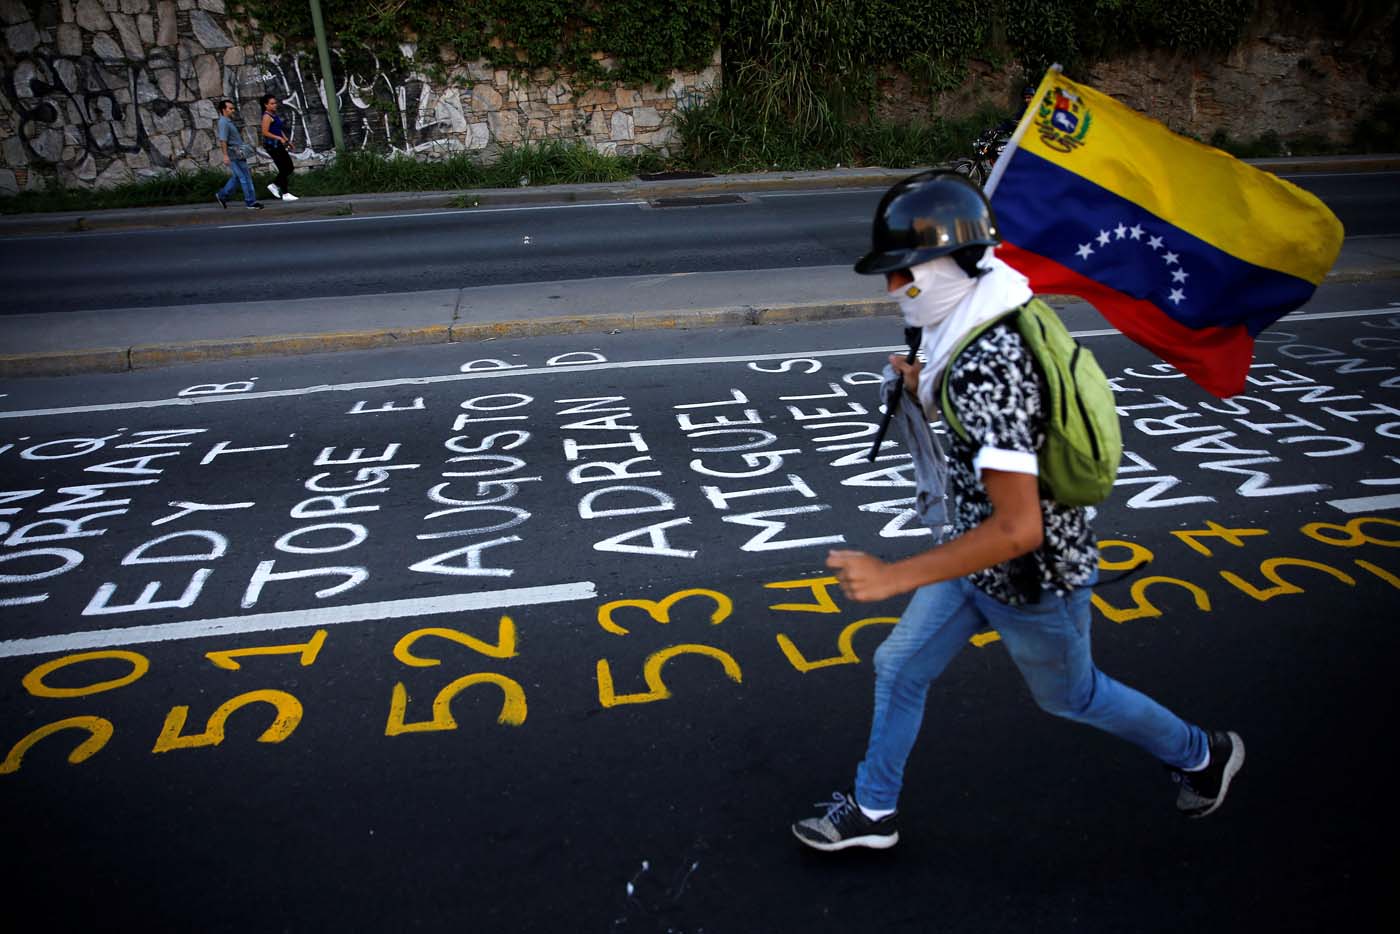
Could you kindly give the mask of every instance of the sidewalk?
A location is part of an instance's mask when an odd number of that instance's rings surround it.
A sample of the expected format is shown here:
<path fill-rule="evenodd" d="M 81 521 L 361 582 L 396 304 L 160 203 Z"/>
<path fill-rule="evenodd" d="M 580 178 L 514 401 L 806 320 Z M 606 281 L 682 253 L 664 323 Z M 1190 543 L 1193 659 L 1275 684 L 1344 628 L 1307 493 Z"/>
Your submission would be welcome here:
<path fill-rule="evenodd" d="M 264 212 L 219 211 L 210 192 L 208 203 L 84 212 L 59 212 L 0 216 L 0 237 L 102 230 L 162 228 L 243 221 L 252 224 L 269 221 L 461 209 L 464 204 L 481 207 L 539 204 L 583 203 L 710 195 L 739 191 L 755 192 L 809 188 L 843 188 L 886 187 L 919 169 L 858 168 L 810 172 L 751 173 L 695 178 L 644 181 L 636 178 L 619 182 L 417 192 L 380 193 L 303 197 L 292 203 L 275 201 L 264 193 Z M 1400 156 L 1394 156 L 1390 165 L 1400 169 Z"/>
<path fill-rule="evenodd" d="M 120 371 L 218 359 L 342 351 L 547 334 L 767 324 L 897 314 L 896 306 L 846 265 L 794 269 L 602 278 L 373 295 L 0 316 L 0 378 Z M 787 188 L 884 186 L 910 172 L 875 169 L 744 176 L 481 192 L 482 204 L 584 202 Z M 1327 281 L 1331 283 L 1400 277 L 1400 236 L 1347 239 Z M 227 219 L 199 207 L 117 211 L 89 217 L 89 227 L 171 226 Z M 449 193 L 354 196 L 354 213 L 418 211 L 443 207 Z M 1275 160 L 1255 162 L 1274 171 L 1365 171 L 1400 168 L 1400 156 L 1361 160 L 1350 158 L 1325 163 Z M 326 204 L 348 200 L 305 199 L 269 215 L 326 213 Z M 71 229 L 72 219 L 37 218 L 54 224 L 47 233 Z M 17 233 L 6 219 L 0 220 L 0 236 Z"/>

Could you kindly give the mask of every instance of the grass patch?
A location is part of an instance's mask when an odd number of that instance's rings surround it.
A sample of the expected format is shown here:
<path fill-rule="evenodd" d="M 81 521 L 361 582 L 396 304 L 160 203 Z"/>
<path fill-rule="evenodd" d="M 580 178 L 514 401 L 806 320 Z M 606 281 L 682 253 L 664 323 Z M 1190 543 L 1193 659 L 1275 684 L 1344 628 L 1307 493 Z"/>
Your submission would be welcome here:
<path fill-rule="evenodd" d="M 300 196 L 327 196 L 372 193 L 435 191 L 617 181 L 666 168 L 671 163 L 654 154 L 630 157 L 604 155 L 582 144 L 548 141 L 504 149 L 496 162 L 484 166 L 467 153 L 432 162 L 366 152 L 350 152 L 325 166 L 297 174 L 291 187 Z M 225 170 L 205 169 L 194 172 L 173 173 L 108 189 L 94 190 L 58 187 L 0 198 L 0 213 L 84 211 L 210 202 L 229 177 Z M 260 198 L 276 174 L 272 172 L 254 172 L 254 182 Z"/>
<path fill-rule="evenodd" d="M 76 211 L 155 206 L 209 201 L 228 179 L 227 172 L 206 169 L 195 172 L 170 173 L 109 189 L 95 190 L 56 187 L 40 191 L 28 191 L 0 199 L 0 213 Z"/>

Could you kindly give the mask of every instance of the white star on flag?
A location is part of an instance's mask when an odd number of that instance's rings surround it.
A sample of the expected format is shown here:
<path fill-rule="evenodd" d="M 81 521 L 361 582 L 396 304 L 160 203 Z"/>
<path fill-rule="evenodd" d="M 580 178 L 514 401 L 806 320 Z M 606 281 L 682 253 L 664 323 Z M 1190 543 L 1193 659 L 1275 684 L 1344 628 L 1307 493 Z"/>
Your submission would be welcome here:
<path fill-rule="evenodd" d="M 1098 242 L 1101 246 L 1108 244 L 1111 238 L 1111 236 L 1107 230 L 1101 230 L 1099 233 L 1097 238 Z"/>
<path fill-rule="evenodd" d="M 1144 230 L 1139 225 L 1135 225 L 1128 231 L 1133 240 L 1140 240 L 1144 232 Z"/>
<path fill-rule="evenodd" d="M 1155 251 L 1163 247 L 1163 239 L 1160 237 L 1149 237 L 1149 247 Z"/>
<path fill-rule="evenodd" d="M 1178 255 L 1169 251 L 1163 255 L 1164 261 L 1169 265 L 1175 265 L 1178 261 Z"/>
<path fill-rule="evenodd" d="M 1128 230 L 1124 224 L 1120 222 L 1120 223 L 1115 229 L 1116 238 L 1120 240 L 1124 239 L 1126 237 Z"/>
<path fill-rule="evenodd" d="M 1089 243 L 1084 243 L 1079 246 L 1077 253 L 1081 259 L 1088 259 L 1090 255 L 1092 255 L 1094 251 L 1092 247 Z"/>
<path fill-rule="evenodd" d="M 1183 290 L 1178 289 L 1172 289 L 1168 297 L 1171 302 L 1179 304 L 1185 298 Z"/>
<path fill-rule="evenodd" d="M 1190 275 L 1181 269 L 1178 269 L 1172 272 L 1172 278 L 1174 282 L 1184 282 Z"/>

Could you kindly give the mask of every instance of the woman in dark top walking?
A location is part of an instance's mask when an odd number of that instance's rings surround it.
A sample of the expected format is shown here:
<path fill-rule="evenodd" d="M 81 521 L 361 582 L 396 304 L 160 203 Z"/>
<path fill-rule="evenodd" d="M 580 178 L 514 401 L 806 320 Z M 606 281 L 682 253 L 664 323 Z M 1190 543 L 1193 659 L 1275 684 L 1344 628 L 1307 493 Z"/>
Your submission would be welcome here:
<path fill-rule="evenodd" d="M 278 173 L 276 181 L 268 185 L 269 192 L 278 200 L 292 201 L 299 200 L 290 191 L 290 181 L 295 167 L 288 151 L 289 142 L 283 122 L 277 114 L 279 103 L 275 95 L 265 94 L 260 100 L 263 109 L 260 134 L 262 143 L 277 167 Z"/>

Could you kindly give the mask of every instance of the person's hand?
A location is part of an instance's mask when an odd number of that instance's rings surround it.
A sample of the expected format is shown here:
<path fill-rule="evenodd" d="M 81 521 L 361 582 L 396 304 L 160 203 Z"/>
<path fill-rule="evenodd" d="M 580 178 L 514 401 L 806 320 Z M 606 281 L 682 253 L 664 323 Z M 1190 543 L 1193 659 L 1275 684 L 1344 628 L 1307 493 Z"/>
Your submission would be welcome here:
<path fill-rule="evenodd" d="M 851 550 L 830 550 L 825 565 L 835 570 L 840 587 L 845 597 L 861 602 L 877 601 L 896 595 L 901 591 L 891 565 L 863 552 Z"/>
<path fill-rule="evenodd" d="M 228 154 L 224 153 L 223 157 L 223 161 L 225 165 L 230 165 L 230 158 Z"/>
<path fill-rule="evenodd" d="M 889 362 L 895 372 L 901 375 L 905 389 L 911 394 L 917 395 L 919 376 L 923 368 L 923 363 L 916 359 L 914 363 L 908 363 L 905 354 L 894 354 L 889 357 Z"/>

